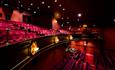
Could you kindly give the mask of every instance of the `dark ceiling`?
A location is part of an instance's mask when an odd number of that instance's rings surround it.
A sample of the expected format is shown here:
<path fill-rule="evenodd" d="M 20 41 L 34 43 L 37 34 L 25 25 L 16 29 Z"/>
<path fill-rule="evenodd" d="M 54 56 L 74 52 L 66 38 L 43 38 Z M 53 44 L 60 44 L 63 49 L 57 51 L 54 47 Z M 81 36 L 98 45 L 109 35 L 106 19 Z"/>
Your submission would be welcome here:
<path fill-rule="evenodd" d="M 115 15 L 114 12 L 115 12 L 114 9 L 115 5 L 113 3 L 115 2 L 103 0 L 1 0 L 5 3 L 9 3 L 13 9 L 18 9 L 22 11 L 26 11 L 30 13 L 34 16 L 38 18 L 42 16 L 46 17 L 51 18 L 53 17 L 55 12 L 57 12 L 61 15 L 60 19 L 58 19 L 60 23 L 65 22 L 65 23 L 68 22 L 73 26 L 78 23 L 77 19 L 79 18 L 81 21 L 81 23 L 90 23 L 92 24 L 103 25 L 101 26 L 105 25 L 112 24 L 112 19 L 113 19 Z M 82 15 L 80 18 L 76 15 L 79 13 L 83 14 Z"/>

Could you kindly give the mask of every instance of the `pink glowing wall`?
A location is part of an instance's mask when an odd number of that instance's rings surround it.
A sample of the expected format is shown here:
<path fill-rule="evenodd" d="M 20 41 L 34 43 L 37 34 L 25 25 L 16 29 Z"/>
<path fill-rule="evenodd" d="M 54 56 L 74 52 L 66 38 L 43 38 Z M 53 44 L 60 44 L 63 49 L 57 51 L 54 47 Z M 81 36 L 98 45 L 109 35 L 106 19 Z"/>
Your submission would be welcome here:
<path fill-rule="evenodd" d="M 29 16 L 31 15 L 26 12 L 21 13 L 17 10 L 13 10 L 13 12 L 11 16 L 11 21 L 23 22 L 23 15 L 29 15 Z M 2 15 L 0 18 L 1 19 L 5 20 L 5 18 L 6 20 L 5 15 L 3 11 L 1 6 L 0 8 L 0 12 Z"/>
<path fill-rule="evenodd" d="M 0 12 L 2 15 L 0 18 L 1 19 L 5 20 L 3 19 L 5 19 L 5 15 L 2 9 L 2 7 L 0 7 Z"/>
<path fill-rule="evenodd" d="M 60 28 L 60 25 L 59 25 L 57 20 L 56 19 L 52 19 L 52 29 L 57 30 Z"/>
<path fill-rule="evenodd" d="M 23 15 L 29 15 L 29 14 L 25 12 L 21 13 L 17 10 L 14 10 L 11 17 L 11 21 L 23 22 Z"/>
<path fill-rule="evenodd" d="M 22 15 L 19 11 L 15 10 L 14 10 L 12 14 L 11 19 L 13 21 L 21 21 L 22 23 Z"/>

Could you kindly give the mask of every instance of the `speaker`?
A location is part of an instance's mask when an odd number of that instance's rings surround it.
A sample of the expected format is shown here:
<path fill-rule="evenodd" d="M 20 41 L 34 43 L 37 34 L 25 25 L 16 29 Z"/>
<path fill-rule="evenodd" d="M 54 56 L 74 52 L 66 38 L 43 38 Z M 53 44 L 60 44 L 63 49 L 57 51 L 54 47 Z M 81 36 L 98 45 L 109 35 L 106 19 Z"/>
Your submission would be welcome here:
<path fill-rule="evenodd" d="M 27 22 L 27 23 L 31 22 L 31 16 L 25 15 L 23 15 L 23 22 Z"/>

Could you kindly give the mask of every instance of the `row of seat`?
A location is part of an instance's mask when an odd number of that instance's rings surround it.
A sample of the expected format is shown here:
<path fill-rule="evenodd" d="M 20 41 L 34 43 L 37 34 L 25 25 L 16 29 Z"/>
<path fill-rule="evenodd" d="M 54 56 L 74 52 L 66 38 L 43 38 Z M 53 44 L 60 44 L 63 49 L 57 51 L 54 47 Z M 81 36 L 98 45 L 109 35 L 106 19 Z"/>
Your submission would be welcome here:
<path fill-rule="evenodd" d="M 103 57 L 103 55 L 100 55 L 94 52 L 93 56 L 94 62 L 93 64 L 89 63 L 87 59 L 86 58 L 86 54 L 84 52 L 78 51 L 75 53 L 73 53 L 66 51 L 66 54 L 64 59 L 62 59 L 64 60 L 60 62 L 54 70 L 115 70 L 113 69 L 115 68 L 110 66 L 114 63 L 112 62 L 111 62 L 109 58 L 107 56 Z M 105 57 L 109 60 L 107 61 L 106 59 L 105 61 Z"/>
<path fill-rule="evenodd" d="M 85 54 L 78 51 L 77 53 L 69 53 L 71 52 L 68 53 L 67 51 L 65 59 L 61 62 L 59 63 L 55 69 L 56 70 L 89 70 L 94 68 L 91 68 L 90 64 L 89 63 L 84 61 L 85 59 Z"/>
<path fill-rule="evenodd" d="M 25 39 L 29 39 L 33 37 L 34 38 L 38 37 L 37 36 L 36 34 L 32 32 L 27 34 L 26 35 L 27 31 L 22 29 L 21 28 L 20 26 L 16 26 L 15 27 L 14 22 L 6 21 L 0 21 L 0 34 L 1 32 L 0 36 L 1 40 L 0 38 L 0 45 L 1 47 L 5 46 L 9 44 L 14 44 L 18 42 L 24 41 Z M 20 24 L 22 24 L 21 22 Z M 16 23 L 15 22 L 15 24 L 16 24 Z"/>
<path fill-rule="evenodd" d="M 64 33 L 64 31 L 62 32 L 57 31 L 53 31 L 53 29 L 49 29 L 51 30 L 37 26 L 30 24 L 29 24 L 22 22 L 8 21 L 4 20 L 0 20 L 0 47 L 1 47 L 5 46 L 9 44 L 13 44 L 26 40 L 36 38 L 38 38 L 42 36 L 46 36 L 59 34 Z M 65 33 L 67 33 L 66 31 Z"/>

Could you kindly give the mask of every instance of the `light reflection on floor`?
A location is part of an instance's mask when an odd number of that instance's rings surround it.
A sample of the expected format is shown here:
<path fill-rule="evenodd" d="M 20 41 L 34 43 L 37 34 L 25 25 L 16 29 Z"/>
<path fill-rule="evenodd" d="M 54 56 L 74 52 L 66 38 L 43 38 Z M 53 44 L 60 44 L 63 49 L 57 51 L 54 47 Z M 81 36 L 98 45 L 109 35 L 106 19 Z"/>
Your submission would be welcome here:
<path fill-rule="evenodd" d="M 99 50 L 96 46 L 98 46 L 92 41 L 88 41 L 86 49 L 86 53 L 85 62 L 89 62 L 87 63 L 92 64 L 93 67 L 94 65 L 94 56 L 92 55 L 96 52 L 97 54 Z M 74 48 L 81 51 L 81 52 L 85 52 L 84 49 L 85 49 L 83 44 L 83 40 L 80 40 L 76 41 L 70 41 L 69 46 L 69 47 Z"/>
<path fill-rule="evenodd" d="M 56 47 L 53 49 L 51 49 L 45 52 L 40 55 L 39 54 L 39 58 L 38 56 L 34 61 L 36 63 L 31 63 L 26 66 L 23 70 L 39 70 L 37 69 L 42 70 L 54 70 L 54 67 L 59 65 L 59 64 L 65 57 L 64 58 L 66 48 L 68 47 L 78 49 L 83 53 L 85 52 L 84 50 L 84 46 L 83 43 L 84 45 L 84 40 L 78 40 L 76 41 L 70 41 L 69 43 L 58 45 L 58 47 Z M 91 65 L 91 70 L 95 70 L 96 68 L 95 64 L 94 53 L 99 53 L 99 51 L 98 46 L 99 46 L 98 42 L 92 40 L 88 40 L 86 51 L 86 54 L 85 60 L 83 61 L 83 65 L 85 66 L 87 62 Z M 99 70 L 103 70 L 102 65 L 99 65 Z M 86 67 L 82 67 L 84 68 Z M 85 70 L 87 69 L 83 69 Z"/>

